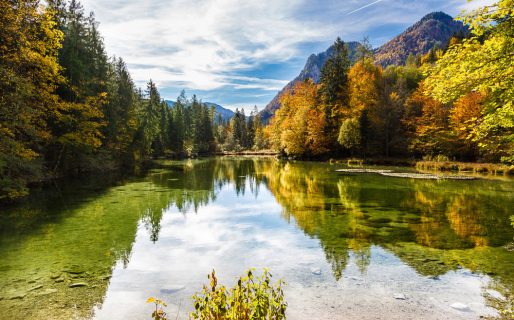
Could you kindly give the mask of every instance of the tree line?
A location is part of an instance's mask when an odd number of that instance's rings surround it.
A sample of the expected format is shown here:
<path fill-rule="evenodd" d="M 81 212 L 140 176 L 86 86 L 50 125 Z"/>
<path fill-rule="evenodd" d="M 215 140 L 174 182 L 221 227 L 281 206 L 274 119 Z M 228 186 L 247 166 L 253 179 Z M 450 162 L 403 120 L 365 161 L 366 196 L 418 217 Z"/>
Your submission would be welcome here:
<path fill-rule="evenodd" d="M 335 54 L 323 67 L 319 85 L 307 80 L 281 96 L 281 107 L 267 127 L 263 127 L 256 108 L 247 117 L 243 110 L 237 110 L 232 119 L 225 121 L 195 96 L 188 98 L 183 91 L 171 108 L 161 97 L 155 83 L 150 80 L 144 90 L 136 87 L 123 59 L 107 55 L 94 15 L 86 13 L 78 0 L 49 0 L 43 5 L 37 0 L 8 0 L 0 2 L 0 164 L 0 201 L 26 196 L 30 183 L 52 178 L 113 170 L 138 168 L 150 157 L 178 157 L 252 149 L 259 150 L 270 147 L 289 156 L 312 157 L 331 155 L 375 157 L 436 157 L 471 161 L 514 162 L 514 69 L 513 0 L 501 0 L 492 5 L 480 8 L 461 17 L 472 33 L 466 38 L 453 37 L 446 50 L 435 48 L 423 56 L 410 56 L 405 65 L 382 68 L 374 63 L 373 52 L 366 42 L 360 46 L 356 63 L 351 63 L 346 45 L 339 38 L 335 44 Z"/>
<path fill-rule="evenodd" d="M 437 158 L 469 161 L 514 162 L 514 67 L 513 0 L 501 0 L 495 4 L 478 9 L 459 18 L 470 28 L 470 36 L 463 38 L 453 36 L 446 50 L 434 48 L 425 55 L 415 57 L 410 55 L 405 65 L 383 68 L 375 64 L 371 47 L 365 42 L 359 47 L 357 63 L 351 64 L 346 45 L 339 38 L 335 43 L 335 53 L 322 68 L 320 84 L 307 81 L 300 83 L 281 97 L 281 108 L 277 111 L 268 128 L 270 141 L 274 149 L 290 156 L 303 157 L 312 157 L 330 154 L 353 156 Z"/>
<path fill-rule="evenodd" d="M 256 139 L 258 147 L 262 145 L 262 128 L 256 114 L 247 119 L 243 112 L 238 111 L 233 119 L 226 123 L 215 119 L 214 111 L 193 96 L 190 100 L 182 93 L 173 107 L 168 106 L 161 98 L 155 83 L 150 80 L 144 90 L 136 87 L 122 58 L 108 56 L 93 13 L 87 14 L 77 0 L 48 0 L 44 6 L 37 0 L 9 0 L 0 2 L 0 95 L 0 200 L 13 199 L 28 195 L 28 184 L 51 178 L 139 167 L 148 158 L 160 156 L 188 156 L 220 150 L 236 150 L 253 147 Z"/>

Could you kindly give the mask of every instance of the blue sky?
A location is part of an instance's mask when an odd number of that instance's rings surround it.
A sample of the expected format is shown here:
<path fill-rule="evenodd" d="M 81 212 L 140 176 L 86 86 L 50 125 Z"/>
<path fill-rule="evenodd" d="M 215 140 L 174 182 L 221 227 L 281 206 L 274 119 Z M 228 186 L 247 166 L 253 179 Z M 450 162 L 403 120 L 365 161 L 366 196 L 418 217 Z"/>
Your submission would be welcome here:
<path fill-rule="evenodd" d="M 94 11 L 109 54 L 123 57 L 127 63 L 137 85 L 142 86 L 151 78 L 156 82 L 163 98 L 174 100 L 183 88 L 190 95 L 195 94 L 204 101 L 214 102 L 232 109 L 243 106 L 247 110 L 255 104 L 261 110 L 287 82 L 299 74 L 310 54 L 323 51 L 339 36 L 345 41 L 359 41 L 367 36 L 374 47 L 381 45 L 430 12 L 443 11 L 453 16 L 464 10 L 492 2 L 492 0 L 475 0 L 470 3 L 466 0 L 318 0 L 91 0 L 81 0 L 87 11 Z"/>

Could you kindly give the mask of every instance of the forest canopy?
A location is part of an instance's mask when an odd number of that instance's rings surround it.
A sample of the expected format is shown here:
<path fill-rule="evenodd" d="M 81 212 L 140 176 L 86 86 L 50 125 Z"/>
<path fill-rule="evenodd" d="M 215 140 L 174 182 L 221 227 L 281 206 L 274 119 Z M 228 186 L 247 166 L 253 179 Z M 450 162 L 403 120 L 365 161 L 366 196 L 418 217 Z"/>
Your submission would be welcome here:
<path fill-rule="evenodd" d="M 427 54 L 416 56 L 411 54 L 404 65 L 390 65 L 384 68 L 375 62 L 373 51 L 365 41 L 359 49 L 357 61 L 351 66 L 346 46 L 339 38 L 334 45 L 336 54 L 322 67 L 319 85 L 309 82 L 299 83 L 280 97 L 281 107 L 276 113 L 269 127 L 272 146 L 278 151 L 290 156 L 307 157 L 325 154 L 388 157 L 442 158 L 465 161 L 482 161 L 514 163 L 514 36 L 513 15 L 514 1 L 502 0 L 496 3 L 464 14 L 458 18 L 471 29 L 469 35 L 455 34 L 444 48 L 433 47 Z"/>
<path fill-rule="evenodd" d="M 284 155 L 301 158 L 333 156 L 420 158 L 440 158 L 463 161 L 514 163 L 514 51 L 513 0 L 502 0 L 466 13 L 459 18 L 471 32 L 455 34 L 444 48 L 436 46 L 424 55 L 410 55 L 404 65 L 382 66 L 374 60 L 374 51 L 365 40 L 354 55 L 339 37 L 334 44 L 334 53 L 323 66 L 319 83 L 308 80 L 297 84 L 280 97 L 281 106 L 268 126 L 263 126 L 257 107 L 247 116 L 242 108 L 229 120 L 224 119 L 195 96 L 188 98 L 184 91 L 171 107 L 162 99 L 155 82 L 149 80 L 144 89 L 137 88 L 122 58 L 108 56 L 93 13 L 87 14 L 77 0 L 50 0 L 43 3 L 37 0 L 0 1 L 0 134 L 0 201 L 22 197 L 28 194 L 28 184 L 53 178 L 141 167 L 145 160 L 156 157 L 188 157 L 217 152 L 272 149 Z"/>

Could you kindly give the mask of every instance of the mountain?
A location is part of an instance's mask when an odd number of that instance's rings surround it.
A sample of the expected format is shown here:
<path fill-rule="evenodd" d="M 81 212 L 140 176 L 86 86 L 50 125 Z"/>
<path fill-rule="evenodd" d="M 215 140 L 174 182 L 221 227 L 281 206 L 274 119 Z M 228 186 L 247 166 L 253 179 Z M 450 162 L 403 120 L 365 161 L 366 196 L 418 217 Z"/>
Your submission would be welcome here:
<path fill-rule="evenodd" d="M 210 108 L 210 107 L 214 107 L 215 115 L 215 120 L 217 120 L 219 114 L 220 115 L 224 121 L 228 121 L 229 120 L 233 117 L 234 113 L 234 112 L 219 105 L 215 103 L 207 102 L 202 103 L 206 105 Z M 170 107 L 174 107 L 175 102 L 171 100 L 165 100 L 165 101 Z"/>
<path fill-rule="evenodd" d="M 334 53 L 334 46 L 332 45 L 325 51 L 318 54 L 312 54 L 308 59 L 303 69 L 299 75 L 285 86 L 261 112 L 261 117 L 264 122 L 267 122 L 280 107 L 279 99 L 282 94 L 293 87 L 297 83 L 311 78 L 317 84 L 320 80 L 321 70 L 325 63 Z M 347 42 L 346 44 L 349 50 L 350 60 L 354 61 L 360 43 L 356 42 Z"/>
<path fill-rule="evenodd" d="M 391 40 L 379 48 L 374 50 L 376 63 L 384 67 L 394 64 L 399 65 L 404 64 L 407 58 L 411 53 L 415 55 L 421 54 L 425 54 L 431 49 L 436 46 L 443 48 L 445 47 L 453 35 L 467 35 L 468 29 L 460 22 L 455 20 L 450 16 L 442 12 L 435 12 L 427 15 L 410 27 L 404 32 Z M 321 70 L 326 61 L 333 55 L 334 48 L 332 45 L 324 52 L 317 54 L 313 54 L 309 57 L 305 66 L 299 75 L 285 86 L 261 112 L 262 119 L 266 122 L 272 117 L 276 110 L 280 107 L 279 98 L 285 91 L 290 89 L 298 82 L 311 78 L 315 83 L 319 83 Z M 360 45 L 358 42 L 347 42 L 350 54 L 350 59 L 354 62 L 356 52 Z"/>
<path fill-rule="evenodd" d="M 221 115 L 221 116 L 224 121 L 228 121 L 229 120 L 233 117 L 234 113 L 233 111 L 225 108 L 215 103 L 207 102 L 203 103 L 209 107 L 210 107 L 214 106 L 215 110 L 216 118 L 218 114 Z"/>
<path fill-rule="evenodd" d="M 443 12 L 436 12 L 428 14 L 401 34 L 391 40 L 379 48 L 375 50 L 375 58 L 376 62 L 384 67 L 388 65 L 399 65 L 404 64 L 410 54 L 416 55 L 425 54 L 434 47 L 445 48 L 452 36 L 457 35 L 462 37 L 468 34 L 468 29 L 459 21 L 454 20 L 452 17 Z"/>

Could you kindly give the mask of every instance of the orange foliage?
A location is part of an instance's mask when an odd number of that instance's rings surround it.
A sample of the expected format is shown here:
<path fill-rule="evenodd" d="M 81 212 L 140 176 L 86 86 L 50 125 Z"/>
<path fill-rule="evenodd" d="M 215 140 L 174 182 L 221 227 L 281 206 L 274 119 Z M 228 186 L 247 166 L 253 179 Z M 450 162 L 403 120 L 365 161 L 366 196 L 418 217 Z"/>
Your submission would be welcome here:
<path fill-rule="evenodd" d="M 372 59 L 366 59 L 358 62 L 350 69 L 349 74 L 350 102 L 350 108 L 347 112 L 347 117 L 359 117 L 364 109 L 367 109 L 379 103 L 379 82 L 382 77 L 382 72 L 381 68 L 374 65 Z"/>
<path fill-rule="evenodd" d="M 477 124 L 477 122 L 480 117 L 485 96 L 483 94 L 476 92 L 472 92 L 462 97 L 455 102 L 450 115 L 450 123 L 452 128 L 457 134 L 459 138 L 465 139 L 469 139 L 472 130 Z"/>

